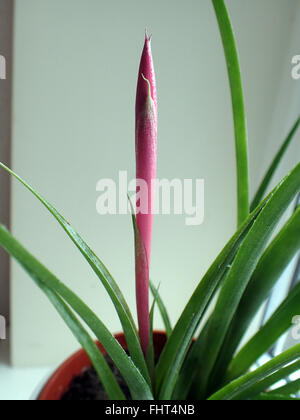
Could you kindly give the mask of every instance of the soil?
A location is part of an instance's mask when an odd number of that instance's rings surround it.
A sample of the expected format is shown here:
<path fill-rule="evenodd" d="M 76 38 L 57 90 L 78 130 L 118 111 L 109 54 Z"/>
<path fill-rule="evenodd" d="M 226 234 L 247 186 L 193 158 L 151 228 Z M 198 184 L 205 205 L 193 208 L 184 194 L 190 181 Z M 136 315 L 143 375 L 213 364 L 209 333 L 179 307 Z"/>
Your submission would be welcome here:
<path fill-rule="evenodd" d="M 84 370 L 82 374 L 78 376 L 74 377 L 67 392 L 62 396 L 61 401 L 98 401 L 109 400 L 109 399 L 106 393 L 94 368 L 92 366 L 91 368 Z M 131 401 L 131 396 L 128 388 L 125 382 L 117 369 L 109 357 L 106 356 L 106 359 L 111 369 L 127 399 Z"/>

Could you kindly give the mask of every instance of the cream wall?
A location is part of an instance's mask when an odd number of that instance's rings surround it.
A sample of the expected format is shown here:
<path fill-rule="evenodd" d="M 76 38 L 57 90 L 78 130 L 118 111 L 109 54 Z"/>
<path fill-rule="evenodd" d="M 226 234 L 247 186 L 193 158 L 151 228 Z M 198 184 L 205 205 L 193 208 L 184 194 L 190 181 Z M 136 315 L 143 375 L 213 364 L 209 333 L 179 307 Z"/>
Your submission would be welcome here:
<path fill-rule="evenodd" d="M 10 164 L 10 147 L 11 125 L 11 89 L 12 79 L 11 75 L 12 55 L 12 23 L 13 9 L 11 0 L 0 0 L 0 54 L 5 57 L 6 67 L 6 80 L 0 80 L 0 152 L 1 160 Z M 6 253 L 0 249 L 0 315 L 5 316 L 8 320 L 9 310 L 9 259 Z M 0 177 L 0 190 L 1 194 L 0 217 L 1 222 L 8 226 L 9 224 L 9 202 L 10 198 L 9 191 L 9 177 L 1 170 Z"/>
<path fill-rule="evenodd" d="M 161 284 L 161 292 L 170 309 L 172 320 L 176 320 L 200 278 L 235 228 L 236 209 L 234 149 L 230 100 L 224 58 L 214 14 L 210 0 L 171 1 L 119 0 L 15 0 L 13 128 L 12 161 L 13 167 L 55 205 L 83 236 L 110 269 L 132 307 L 134 307 L 134 271 L 132 230 L 129 216 L 99 216 L 96 212 L 96 183 L 101 178 L 116 178 L 119 170 L 127 170 L 134 176 L 134 101 L 137 72 L 145 26 L 153 33 L 153 51 L 157 72 L 159 99 L 159 154 L 158 177 L 163 178 L 204 178 L 206 183 L 205 222 L 201 227 L 186 227 L 182 216 L 158 216 L 155 221 L 152 266 L 152 278 Z M 286 114 L 274 136 L 269 135 L 279 94 L 288 102 L 290 92 L 279 91 L 283 79 L 290 80 L 288 54 L 295 16 L 300 0 L 228 0 L 228 4 L 238 39 L 244 80 L 249 129 L 252 190 L 263 174 L 262 165 L 269 161 L 287 128 Z M 119 322 L 102 286 L 69 240 L 46 211 L 15 181 L 12 188 L 12 229 L 14 234 L 56 274 L 89 302 L 113 332 L 120 330 Z M 12 360 L 15 365 L 46 364 L 57 363 L 75 349 L 78 345 L 41 293 L 17 265 L 13 263 L 11 273 Z M 296 109 L 290 113 L 290 119 L 295 119 L 298 113 Z M 298 159 L 295 152 L 286 166 Z M 162 324 L 157 316 L 157 327 Z"/>

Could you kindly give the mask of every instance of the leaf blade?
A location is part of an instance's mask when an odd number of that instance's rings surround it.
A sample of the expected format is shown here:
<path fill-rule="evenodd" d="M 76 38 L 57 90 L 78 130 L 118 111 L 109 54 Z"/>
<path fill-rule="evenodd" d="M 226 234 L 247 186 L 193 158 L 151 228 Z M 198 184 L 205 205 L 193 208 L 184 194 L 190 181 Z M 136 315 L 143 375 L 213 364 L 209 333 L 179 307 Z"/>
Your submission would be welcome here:
<path fill-rule="evenodd" d="M 233 30 L 227 9 L 223 0 L 212 0 L 218 23 L 223 44 L 229 79 L 231 94 L 234 124 L 235 138 L 237 177 L 238 207 L 238 227 L 247 219 L 249 213 L 249 186 L 248 163 L 248 150 L 247 129 L 245 109 L 241 74 L 238 53 Z"/>
<path fill-rule="evenodd" d="M 260 394 L 255 400 L 262 401 L 295 401 L 299 400 L 299 399 L 292 397 L 282 395 L 278 394 L 264 393 Z"/>
<path fill-rule="evenodd" d="M 239 305 L 223 343 L 222 350 L 219 356 L 211 377 L 217 383 L 221 383 L 229 364 L 237 349 L 245 333 L 248 329 L 255 315 L 268 297 L 270 292 L 288 265 L 300 249 L 300 208 L 298 208 L 281 230 L 276 236 L 266 250 L 260 260 L 253 274 Z M 271 335 L 266 340 L 266 346 L 271 345 L 264 350 L 267 351 L 276 340 L 276 339 L 270 344 Z M 239 371 L 238 377 L 247 370 Z M 251 359 L 253 362 L 258 358 Z"/>
<path fill-rule="evenodd" d="M 300 309 L 300 285 L 298 283 L 289 295 L 282 303 L 267 322 L 251 339 L 240 351 L 231 362 L 228 371 L 228 378 L 230 379 L 239 376 L 250 368 L 254 361 L 256 360 L 272 347 L 272 346 L 292 325 L 292 319 L 296 313 L 299 313 Z"/>
<path fill-rule="evenodd" d="M 126 400 L 126 399 L 110 369 L 104 357 L 99 350 L 97 346 L 70 310 L 59 296 L 36 278 L 34 280 L 38 287 L 43 291 L 72 332 L 81 345 L 85 350 L 93 364 L 102 383 L 108 395 L 111 400 Z"/>
<path fill-rule="evenodd" d="M 164 349 L 157 365 L 156 388 L 157 395 L 162 399 L 170 399 L 172 395 L 178 376 L 186 355 L 189 350 L 195 332 L 202 318 L 228 267 L 237 251 L 255 220 L 270 198 L 271 193 L 260 206 L 250 215 L 246 221 L 226 245 L 199 284 L 177 323 Z"/>
<path fill-rule="evenodd" d="M 264 389 L 276 383 L 290 374 L 298 370 L 300 366 L 300 343 L 275 358 L 255 371 L 235 380 L 211 396 L 209 400 L 235 400 L 243 398 L 251 398 L 259 393 L 261 388 Z"/>
<path fill-rule="evenodd" d="M 201 378 L 199 374 L 199 398 L 201 398 L 216 384 L 210 383 L 210 376 L 216 363 L 229 327 L 252 275 L 263 252 L 278 222 L 292 200 L 300 190 L 300 163 L 294 169 L 279 185 L 270 199 L 257 218 L 240 248 L 221 289 L 216 306 L 209 320 L 209 326 L 204 337 L 202 337 L 203 342 L 203 346 L 199 353 L 199 372 L 201 372 Z M 203 350 L 209 348 L 210 351 Z"/>
<path fill-rule="evenodd" d="M 274 395 L 272 394 L 278 395 L 289 396 L 296 395 L 299 393 L 300 389 L 300 379 L 297 380 L 293 381 L 292 381 L 281 387 L 269 392 L 270 395 Z"/>
<path fill-rule="evenodd" d="M 36 279 L 47 288 L 61 297 L 81 318 L 96 336 L 116 366 L 127 383 L 128 386 L 134 399 L 153 399 L 152 393 L 149 386 L 140 372 L 118 342 L 93 311 L 74 293 L 58 279 L 17 241 L 4 226 L 0 225 L 0 244 L 23 268 L 36 282 Z"/>
<path fill-rule="evenodd" d="M 172 327 L 168 313 L 165 305 L 160 295 L 154 285 L 152 281 L 150 281 L 150 286 L 151 292 L 154 298 L 156 295 L 156 302 L 160 312 L 166 331 L 167 337 L 171 337 L 170 336 L 172 332 Z"/>
<path fill-rule="evenodd" d="M 142 373 L 147 382 L 151 385 L 151 383 L 143 353 L 141 347 L 136 327 L 130 310 L 121 292 L 119 287 L 105 266 L 75 230 L 71 226 L 61 214 L 30 185 L 18 175 L 4 164 L 0 162 L 0 166 L 27 188 L 46 208 L 58 222 L 84 257 L 104 286 L 110 297 L 116 309 L 122 325 L 128 346 L 129 351 L 135 363 Z"/>
<path fill-rule="evenodd" d="M 146 357 L 147 364 L 152 383 L 153 391 L 155 388 L 155 352 L 153 336 L 154 318 L 154 316 L 155 306 L 157 302 L 158 288 L 156 294 L 154 294 L 154 298 L 150 312 L 150 336 L 148 349 Z"/>
<path fill-rule="evenodd" d="M 295 135 L 299 127 L 300 123 L 300 115 L 288 135 L 271 164 L 262 181 L 255 195 L 251 204 L 251 210 L 255 209 L 259 204 L 264 197 L 265 194 L 274 175 L 276 170 L 285 154 Z"/>

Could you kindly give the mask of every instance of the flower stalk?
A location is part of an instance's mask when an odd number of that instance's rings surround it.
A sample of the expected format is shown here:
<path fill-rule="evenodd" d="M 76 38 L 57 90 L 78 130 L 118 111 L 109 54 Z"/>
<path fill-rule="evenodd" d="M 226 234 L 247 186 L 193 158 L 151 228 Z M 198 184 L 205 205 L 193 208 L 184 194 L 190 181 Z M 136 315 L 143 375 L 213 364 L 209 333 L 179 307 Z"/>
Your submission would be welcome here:
<path fill-rule="evenodd" d="M 148 349 L 150 333 L 149 304 L 149 272 L 151 253 L 153 214 L 155 191 L 156 168 L 157 162 L 157 100 L 155 75 L 151 50 L 151 41 L 147 33 L 140 63 L 138 79 L 136 101 L 136 125 L 135 129 L 136 139 L 136 170 L 137 186 L 136 190 L 137 224 L 140 234 L 144 251 L 138 246 L 136 246 L 136 289 L 137 309 L 140 335 L 141 345 L 145 355 Z"/>

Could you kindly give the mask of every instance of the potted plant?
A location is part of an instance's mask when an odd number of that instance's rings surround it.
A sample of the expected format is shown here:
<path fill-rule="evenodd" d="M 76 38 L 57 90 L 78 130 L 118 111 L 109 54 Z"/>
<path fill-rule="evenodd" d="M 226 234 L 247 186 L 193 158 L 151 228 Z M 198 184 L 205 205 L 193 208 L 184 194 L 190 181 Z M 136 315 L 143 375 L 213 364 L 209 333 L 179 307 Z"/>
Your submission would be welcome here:
<path fill-rule="evenodd" d="M 21 245 L 4 226 L 0 226 L 0 245 L 19 262 L 49 299 L 83 348 L 63 364 L 50 379 L 39 396 L 39 400 L 61 400 L 75 386 L 85 389 L 91 387 L 96 399 L 125 400 L 295 400 L 300 388 L 299 380 L 290 381 L 274 390 L 274 386 L 300 369 L 300 345 L 295 346 L 259 367 L 252 369 L 255 364 L 291 326 L 293 317 L 300 311 L 300 284 L 295 287 L 262 328 L 238 351 L 240 343 L 252 320 L 287 266 L 300 249 L 300 208 L 298 208 L 273 240 L 272 235 L 287 208 L 300 191 L 300 163 L 278 185 L 270 194 L 266 195 L 269 184 L 277 167 L 294 136 L 300 123 L 298 119 L 267 172 L 251 204 L 249 202 L 247 136 L 241 75 L 234 35 L 224 0 L 212 0 L 221 33 L 228 70 L 232 98 L 237 166 L 238 212 L 238 228 L 199 283 L 173 329 L 158 289 L 149 280 L 153 215 L 154 190 L 137 187 L 137 211 L 143 201 L 150 203 L 149 211 L 135 214 L 131 202 L 136 254 L 136 289 L 139 332 L 129 308 L 117 284 L 107 269 L 82 238 L 56 209 L 27 183 L 5 165 L 0 165 L 23 184 L 43 204 L 73 242 L 99 278 L 113 302 L 123 328 L 123 333 L 114 337 L 93 311 L 77 296 Z M 157 104 L 155 78 L 149 38 L 147 34 L 139 71 L 136 106 L 136 148 L 137 178 L 149 187 L 156 176 Z M 153 313 L 157 305 L 165 324 L 165 332 L 153 332 Z M 206 322 L 202 322 L 213 299 L 217 296 L 216 303 Z M 154 298 L 152 308 L 149 308 L 149 285 Z M 95 343 L 86 329 L 87 325 L 99 341 Z M 197 335 L 200 325 L 204 325 Z"/>

